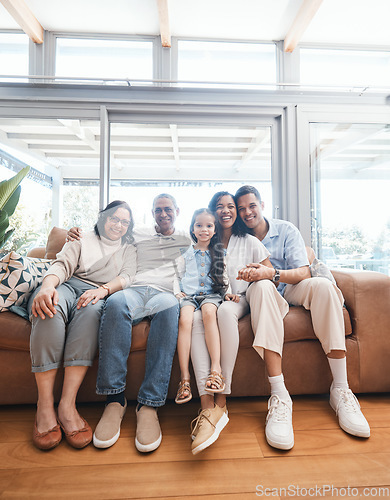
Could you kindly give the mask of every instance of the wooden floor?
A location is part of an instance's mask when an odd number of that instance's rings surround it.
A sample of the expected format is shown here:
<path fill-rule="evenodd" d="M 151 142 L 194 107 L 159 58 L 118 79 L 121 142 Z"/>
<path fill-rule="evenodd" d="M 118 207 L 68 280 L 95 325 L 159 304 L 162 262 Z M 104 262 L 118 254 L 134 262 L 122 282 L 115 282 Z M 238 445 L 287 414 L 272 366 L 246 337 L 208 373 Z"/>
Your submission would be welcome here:
<path fill-rule="evenodd" d="M 367 439 L 353 438 L 341 430 L 325 396 L 295 397 L 293 419 L 295 434 L 295 447 L 286 453 L 267 446 L 264 435 L 264 424 L 267 406 L 267 398 L 230 399 L 229 404 L 229 423 L 216 443 L 193 458 L 190 450 L 189 423 L 197 415 L 198 400 L 179 406 L 170 402 L 158 412 L 164 436 L 160 448 L 151 454 L 139 454 L 134 447 L 135 417 L 134 404 L 130 404 L 123 423 L 120 440 L 111 449 L 99 450 L 90 445 L 81 451 L 71 449 L 64 440 L 55 450 L 43 452 L 34 448 L 30 437 L 35 410 L 33 406 L 0 407 L 0 499 L 7 499 L 134 499 L 157 499 L 220 500 L 253 499 L 263 497 L 277 498 L 326 496 L 331 497 L 354 498 L 360 495 L 366 498 L 390 498 L 390 395 L 366 395 L 359 398 L 364 413 L 371 426 L 371 437 Z M 101 404 L 79 405 L 80 412 L 94 428 L 102 410 Z M 367 488 L 373 488 L 369 497 Z"/>

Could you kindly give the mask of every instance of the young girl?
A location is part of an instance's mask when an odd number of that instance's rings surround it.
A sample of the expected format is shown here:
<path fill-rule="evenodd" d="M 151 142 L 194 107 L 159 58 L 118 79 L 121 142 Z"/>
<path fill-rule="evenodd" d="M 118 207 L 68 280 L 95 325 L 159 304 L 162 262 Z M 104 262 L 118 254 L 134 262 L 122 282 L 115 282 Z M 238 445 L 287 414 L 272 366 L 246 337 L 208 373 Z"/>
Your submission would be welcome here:
<path fill-rule="evenodd" d="M 238 302 L 239 296 L 228 293 L 229 286 L 224 263 L 224 250 L 221 244 L 217 244 L 215 217 L 207 208 L 195 210 L 190 225 L 190 233 L 194 243 L 178 261 L 177 271 L 177 278 L 174 284 L 174 293 L 179 300 L 181 309 L 179 323 L 178 350 L 181 378 L 175 402 L 179 404 L 188 402 L 192 397 L 190 382 L 189 364 L 191 341 L 191 334 L 194 311 L 200 308 L 205 330 L 205 338 L 211 361 L 211 369 L 206 384 L 205 391 L 212 393 L 220 393 L 225 389 L 225 382 L 221 372 L 220 357 L 220 336 L 217 321 L 217 309 L 223 300 L 232 300 Z"/>

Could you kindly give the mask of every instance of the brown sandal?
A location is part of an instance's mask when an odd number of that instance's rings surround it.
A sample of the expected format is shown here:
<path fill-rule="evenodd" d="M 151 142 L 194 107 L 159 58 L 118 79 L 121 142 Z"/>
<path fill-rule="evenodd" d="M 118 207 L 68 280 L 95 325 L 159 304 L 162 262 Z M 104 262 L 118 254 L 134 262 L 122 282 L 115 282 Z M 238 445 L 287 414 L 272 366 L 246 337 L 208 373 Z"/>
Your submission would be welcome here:
<path fill-rule="evenodd" d="M 219 373 L 215 371 L 211 371 L 210 374 L 207 379 L 205 387 L 205 390 L 210 393 L 220 393 L 224 391 L 225 389 L 225 380 L 221 373 Z M 215 388 L 211 387 L 215 385 Z M 209 383 L 211 385 L 206 385 Z"/>
<path fill-rule="evenodd" d="M 192 394 L 191 390 L 190 381 L 188 380 L 182 380 L 180 381 L 175 401 L 175 403 L 180 404 L 186 403 L 192 399 Z M 183 396 L 186 391 L 188 394 L 187 396 Z"/>

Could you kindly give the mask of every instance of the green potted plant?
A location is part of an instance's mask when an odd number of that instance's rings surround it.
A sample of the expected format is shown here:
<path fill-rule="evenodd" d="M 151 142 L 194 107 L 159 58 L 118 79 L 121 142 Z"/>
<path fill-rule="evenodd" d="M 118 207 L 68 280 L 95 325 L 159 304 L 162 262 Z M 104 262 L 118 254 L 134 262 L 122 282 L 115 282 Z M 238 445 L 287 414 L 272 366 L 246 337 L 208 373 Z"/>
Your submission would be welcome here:
<path fill-rule="evenodd" d="M 9 224 L 9 219 L 14 212 L 18 203 L 21 191 L 20 183 L 28 173 L 31 168 L 28 166 L 24 168 L 13 177 L 9 179 L 0 182 L 0 250 L 12 234 L 14 230 L 8 230 Z"/>

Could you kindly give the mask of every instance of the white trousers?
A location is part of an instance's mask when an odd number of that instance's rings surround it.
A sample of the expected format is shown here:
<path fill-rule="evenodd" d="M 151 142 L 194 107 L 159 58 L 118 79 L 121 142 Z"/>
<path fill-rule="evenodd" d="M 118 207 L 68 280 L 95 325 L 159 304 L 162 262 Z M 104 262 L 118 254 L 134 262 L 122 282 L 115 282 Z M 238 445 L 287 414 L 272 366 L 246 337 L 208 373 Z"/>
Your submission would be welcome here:
<path fill-rule="evenodd" d="M 341 291 L 327 279 L 315 277 L 304 280 L 295 285 L 287 285 L 285 291 L 284 298 L 278 293 L 273 283 L 268 280 L 264 280 L 252 283 L 247 290 L 246 298 L 242 297 L 239 303 L 229 302 L 223 302 L 218 309 L 218 321 L 221 339 L 221 361 L 222 373 L 225 378 L 226 384 L 224 394 L 231 394 L 231 382 L 239 345 L 238 320 L 248 313 L 250 307 L 252 328 L 254 333 L 253 347 L 262 358 L 266 349 L 282 354 L 284 339 L 284 327 L 283 320 L 289 309 L 288 303 L 297 306 L 301 305 L 311 312 L 314 331 L 321 343 L 326 354 L 333 350 L 345 350 L 345 336 L 343 312 L 342 308 L 344 301 Z M 203 395 L 208 394 L 205 390 L 205 384 L 210 371 L 210 359 L 205 340 L 203 323 L 200 311 L 196 311 L 194 315 L 192 334 L 191 356 L 199 394 Z"/>
<path fill-rule="evenodd" d="M 254 334 L 254 338 L 253 347 L 263 359 L 265 349 L 276 352 L 282 356 L 284 337 L 284 329 L 283 320 L 289 309 L 288 302 L 281 296 L 272 282 L 268 280 L 261 280 L 250 285 L 247 292 L 247 299 L 250 305 L 252 330 Z"/>
<path fill-rule="evenodd" d="M 304 280 L 295 285 L 287 285 L 285 290 L 284 297 L 291 305 L 302 306 L 311 312 L 311 316 L 314 332 L 321 343 L 323 350 L 327 354 L 332 350 L 346 350 L 345 337 L 345 329 L 343 311 L 344 298 L 339 288 L 326 278 L 320 277 L 313 277 Z"/>
<path fill-rule="evenodd" d="M 230 301 L 225 301 L 219 306 L 217 314 L 221 341 L 221 363 L 222 373 L 225 379 L 225 389 L 222 394 L 231 394 L 231 382 L 239 345 L 238 320 L 249 312 L 249 306 L 245 297 L 241 297 L 239 303 L 235 303 Z M 199 395 L 209 394 L 205 389 L 206 380 L 210 372 L 211 363 L 205 339 L 204 328 L 201 313 L 199 310 L 194 313 L 194 317 L 192 330 L 191 357 L 198 389 Z"/>

